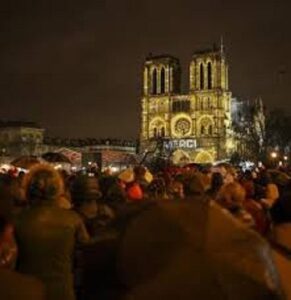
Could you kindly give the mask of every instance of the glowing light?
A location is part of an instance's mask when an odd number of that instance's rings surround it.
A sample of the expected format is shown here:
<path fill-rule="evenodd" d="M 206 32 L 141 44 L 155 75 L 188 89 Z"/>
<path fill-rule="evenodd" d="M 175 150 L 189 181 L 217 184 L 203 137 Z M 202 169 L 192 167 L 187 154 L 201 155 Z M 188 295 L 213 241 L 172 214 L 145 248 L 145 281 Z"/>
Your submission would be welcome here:
<path fill-rule="evenodd" d="M 277 152 L 271 152 L 271 157 L 273 158 L 277 158 L 278 155 Z"/>
<path fill-rule="evenodd" d="M 119 168 L 115 166 L 111 166 L 110 169 L 112 173 L 115 173 L 119 171 Z"/>

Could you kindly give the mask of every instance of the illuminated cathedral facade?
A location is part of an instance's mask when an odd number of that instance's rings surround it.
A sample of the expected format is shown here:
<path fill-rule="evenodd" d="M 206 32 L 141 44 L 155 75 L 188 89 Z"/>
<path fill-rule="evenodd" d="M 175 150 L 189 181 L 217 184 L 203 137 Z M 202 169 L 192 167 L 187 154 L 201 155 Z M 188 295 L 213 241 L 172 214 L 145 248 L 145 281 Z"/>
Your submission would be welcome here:
<path fill-rule="evenodd" d="M 178 59 L 169 55 L 151 56 L 145 60 L 143 72 L 143 90 L 141 114 L 141 134 L 140 138 L 142 151 L 148 151 L 154 148 L 158 141 L 163 141 L 163 147 L 172 154 L 176 151 L 182 151 L 187 154 L 190 162 L 203 163 L 208 163 L 227 158 L 230 153 L 232 145 L 231 110 L 231 93 L 229 88 L 228 65 L 223 46 L 211 49 L 194 52 L 189 67 L 189 88 L 188 93 L 182 95 L 180 87 L 181 77 L 180 64 Z"/>

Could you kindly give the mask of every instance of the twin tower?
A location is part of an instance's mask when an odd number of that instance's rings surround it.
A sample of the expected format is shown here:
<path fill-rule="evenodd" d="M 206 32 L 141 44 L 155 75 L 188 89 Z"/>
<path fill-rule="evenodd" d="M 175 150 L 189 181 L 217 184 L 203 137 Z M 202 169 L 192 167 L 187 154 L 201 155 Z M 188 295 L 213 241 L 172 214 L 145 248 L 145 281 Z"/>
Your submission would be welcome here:
<path fill-rule="evenodd" d="M 145 151 L 151 149 L 157 144 L 157 140 L 163 140 L 165 149 L 173 153 L 182 149 L 189 162 L 208 163 L 226 158 L 232 149 L 231 128 L 231 94 L 228 83 L 228 67 L 223 46 L 195 52 L 192 57 L 189 68 L 189 90 L 187 94 L 181 94 L 181 72 L 179 60 L 174 57 L 166 55 L 148 57 L 145 61 L 143 75 L 143 89 L 141 123 L 141 150 Z"/>

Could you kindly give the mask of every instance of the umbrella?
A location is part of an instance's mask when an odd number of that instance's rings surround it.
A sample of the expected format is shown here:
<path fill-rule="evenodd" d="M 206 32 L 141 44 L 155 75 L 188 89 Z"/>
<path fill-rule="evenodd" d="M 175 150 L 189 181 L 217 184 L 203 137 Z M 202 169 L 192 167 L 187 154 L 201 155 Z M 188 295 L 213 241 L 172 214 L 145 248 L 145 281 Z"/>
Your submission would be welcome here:
<path fill-rule="evenodd" d="M 152 173 L 148 170 L 146 170 L 144 175 L 144 179 L 147 183 L 151 183 L 153 181 L 153 177 Z"/>
<path fill-rule="evenodd" d="M 33 165 L 41 163 L 41 159 L 37 158 L 36 156 L 28 155 L 24 155 L 15 159 L 11 162 L 11 166 L 12 165 L 18 168 L 27 169 L 31 168 Z"/>
<path fill-rule="evenodd" d="M 133 182 L 134 181 L 136 177 L 135 175 L 135 171 L 131 168 L 127 168 L 118 175 L 118 178 L 123 181 L 127 183 Z M 153 176 L 149 170 L 148 169 L 144 169 L 143 175 L 138 179 L 142 179 L 148 183 L 151 183 L 152 179 L 153 181 Z"/>
<path fill-rule="evenodd" d="M 66 163 L 71 164 L 71 162 L 69 158 L 63 154 L 58 152 L 48 152 L 44 154 L 43 153 L 42 158 L 45 160 L 50 163 Z"/>
<path fill-rule="evenodd" d="M 117 266 L 118 276 L 123 284 L 128 288 L 128 292 L 123 299 L 133 299 L 138 300 L 147 299 L 150 294 L 152 299 L 156 300 L 163 299 L 234 299 L 238 300 L 253 299 L 280 299 L 281 293 L 279 278 L 272 260 L 270 248 L 266 241 L 254 232 L 248 229 L 216 205 L 207 205 L 202 196 L 196 196 L 195 199 L 186 199 L 186 201 L 162 202 L 154 203 L 132 218 L 128 224 L 119 249 Z"/>
<path fill-rule="evenodd" d="M 118 176 L 119 179 L 127 183 L 129 183 L 133 181 L 134 181 L 135 177 L 135 176 L 134 172 L 132 168 L 128 168 L 121 172 Z"/>

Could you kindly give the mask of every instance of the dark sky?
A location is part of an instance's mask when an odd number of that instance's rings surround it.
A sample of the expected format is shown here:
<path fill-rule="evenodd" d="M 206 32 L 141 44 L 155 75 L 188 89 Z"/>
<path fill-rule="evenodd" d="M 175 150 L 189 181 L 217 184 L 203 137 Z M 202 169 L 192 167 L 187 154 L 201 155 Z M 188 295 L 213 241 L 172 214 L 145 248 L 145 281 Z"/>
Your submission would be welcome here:
<path fill-rule="evenodd" d="M 6 4 L 1 1 L 0 29 L 0 96 L 1 102 L 0 119 L 36 121 L 48 129 L 49 134 L 67 137 L 117 137 L 132 138 L 137 136 L 139 127 L 139 104 L 141 92 L 141 77 L 143 60 L 150 51 L 154 54 L 169 53 L 180 58 L 183 69 L 184 86 L 187 87 L 188 66 L 193 52 L 204 47 L 211 47 L 223 34 L 230 66 L 230 86 L 234 95 L 244 98 L 262 96 L 269 108 L 282 107 L 291 113 L 289 89 L 291 85 L 290 67 L 291 41 L 290 0 L 247 0 L 243 1 L 229 0 L 181 0 L 177 1 L 161 0 L 52 0 L 48 1 L 36 0 L 6 0 Z"/>

